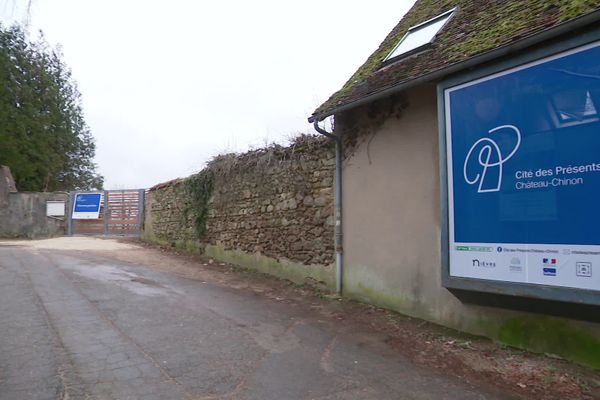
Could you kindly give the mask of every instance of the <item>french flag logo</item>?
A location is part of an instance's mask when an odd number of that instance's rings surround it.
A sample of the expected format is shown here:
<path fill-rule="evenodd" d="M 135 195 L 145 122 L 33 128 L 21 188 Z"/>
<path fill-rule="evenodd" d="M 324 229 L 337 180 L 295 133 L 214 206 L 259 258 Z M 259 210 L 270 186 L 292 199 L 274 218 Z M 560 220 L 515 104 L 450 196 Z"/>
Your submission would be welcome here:
<path fill-rule="evenodd" d="M 558 260 L 554 259 L 543 258 L 543 266 L 542 271 L 543 269 L 543 275 L 548 276 L 556 276 L 557 274 L 557 261 Z"/>

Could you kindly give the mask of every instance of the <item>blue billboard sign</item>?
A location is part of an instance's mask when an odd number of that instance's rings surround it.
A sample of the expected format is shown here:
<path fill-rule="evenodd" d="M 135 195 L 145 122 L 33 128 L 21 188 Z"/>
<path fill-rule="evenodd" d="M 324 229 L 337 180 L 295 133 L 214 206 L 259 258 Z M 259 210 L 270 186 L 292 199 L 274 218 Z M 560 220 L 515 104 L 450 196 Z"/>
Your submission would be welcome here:
<path fill-rule="evenodd" d="M 73 219 L 98 219 L 99 215 L 102 195 L 101 193 L 77 193 L 75 196 L 73 209 L 72 216 Z"/>
<path fill-rule="evenodd" d="M 600 208 L 597 203 L 600 198 L 600 42 L 588 45 L 446 89 L 444 93 L 448 194 L 450 276 L 596 290 L 600 290 Z"/>

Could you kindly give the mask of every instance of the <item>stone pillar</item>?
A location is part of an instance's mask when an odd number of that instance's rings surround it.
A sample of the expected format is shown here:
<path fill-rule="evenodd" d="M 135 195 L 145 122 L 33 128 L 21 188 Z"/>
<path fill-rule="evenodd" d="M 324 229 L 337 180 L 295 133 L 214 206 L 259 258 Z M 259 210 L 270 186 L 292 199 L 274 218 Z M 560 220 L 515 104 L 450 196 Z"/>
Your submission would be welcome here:
<path fill-rule="evenodd" d="M 8 201 L 9 193 L 17 191 L 14 179 L 10 171 L 9 167 L 0 165 L 0 208 L 8 207 Z"/>

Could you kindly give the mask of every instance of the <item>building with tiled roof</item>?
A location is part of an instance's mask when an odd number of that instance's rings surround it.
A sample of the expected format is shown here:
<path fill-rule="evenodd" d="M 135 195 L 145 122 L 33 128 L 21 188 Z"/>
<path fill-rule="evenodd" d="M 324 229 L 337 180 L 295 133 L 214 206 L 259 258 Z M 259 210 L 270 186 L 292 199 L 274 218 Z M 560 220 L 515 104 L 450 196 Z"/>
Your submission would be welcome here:
<path fill-rule="evenodd" d="M 338 154 L 336 220 L 338 288 L 344 295 L 515 346 L 560 355 L 600 369 L 600 236 L 597 231 L 600 221 L 596 203 L 600 192 L 600 2 L 596 0 L 419 0 L 354 75 L 309 117 L 317 130 L 335 140 Z M 334 130 L 330 134 L 318 125 L 327 117 L 334 117 Z"/>
<path fill-rule="evenodd" d="M 588 26 L 597 21 L 597 12 L 600 8 L 600 0 L 472 0 L 418 0 L 415 4 L 385 39 L 378 48 L 344 85 L 314 112 L 310 120 L 321 119 L 339 112 L 391 94 L 423 81 L 435 81 L 448 74 L 506 55 L 561 34 L 567 33 L 582 26 Z M 451 9 L 456 9 L 452 18 L 438 34 L 427 49 L 399 62 L 384 66 L 384 59 L 411 27 L 435 17 Z"/>

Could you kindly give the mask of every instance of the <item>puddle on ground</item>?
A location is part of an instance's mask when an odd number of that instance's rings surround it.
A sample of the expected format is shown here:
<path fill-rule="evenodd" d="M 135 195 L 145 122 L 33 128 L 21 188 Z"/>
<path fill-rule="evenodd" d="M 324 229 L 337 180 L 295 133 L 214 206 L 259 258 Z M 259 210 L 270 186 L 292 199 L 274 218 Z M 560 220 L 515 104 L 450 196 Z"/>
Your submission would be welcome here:
<path fill-rule="evenodd" d="M 140 276 L 136 274 L 111 265 L 72 265 L 67 267 L 78 275 L 84 277 L 108 283 L 114 283 L 136 294 L 146 296 L 165 296 L 179 292 L 169 287 L 160 284 L 150 279 Z"/>

